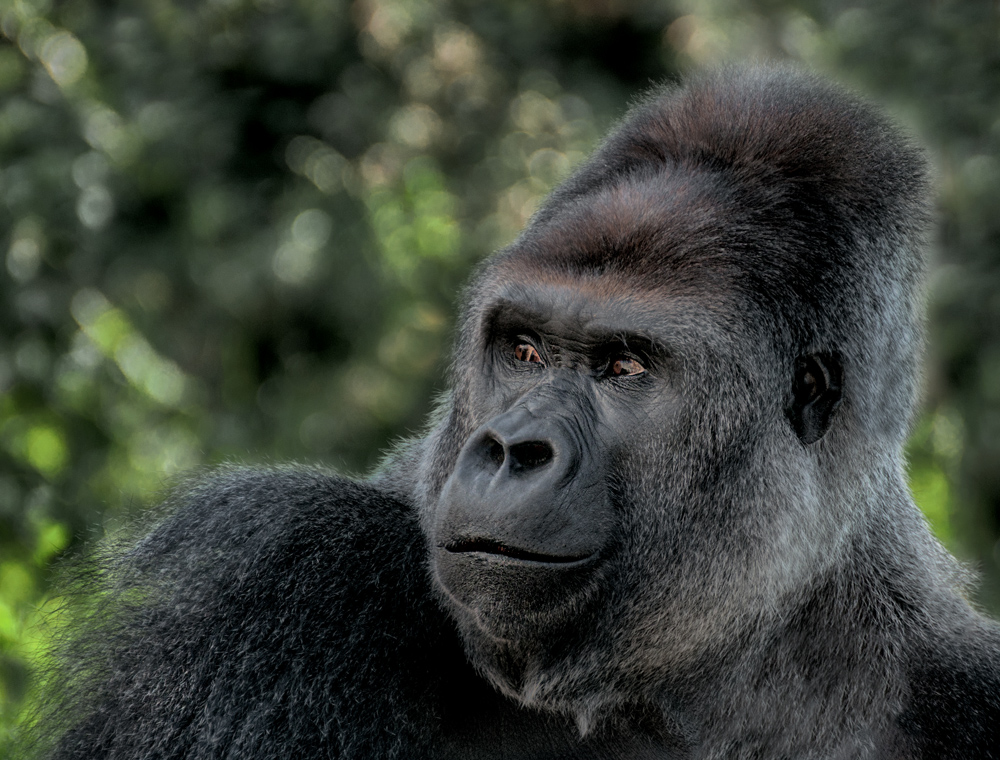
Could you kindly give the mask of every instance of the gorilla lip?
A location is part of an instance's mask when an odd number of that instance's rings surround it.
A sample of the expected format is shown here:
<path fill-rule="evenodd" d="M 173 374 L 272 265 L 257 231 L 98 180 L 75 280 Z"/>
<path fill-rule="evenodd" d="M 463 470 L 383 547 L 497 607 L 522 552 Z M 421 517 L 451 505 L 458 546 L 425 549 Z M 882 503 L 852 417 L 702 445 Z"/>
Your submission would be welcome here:
<path fill-rule="evenodd" d="M 582 564 L 592 559 L 596 553 L 584 555 L 556 555 L 544 554 L 509 546 L 491 539 L 480 538 L 456 541 L 439 546 L 452 554 L 471 554 L 490 555 L 520 562 L 526 562 L 544 564 L 555 564 L 568 566 Z"/>

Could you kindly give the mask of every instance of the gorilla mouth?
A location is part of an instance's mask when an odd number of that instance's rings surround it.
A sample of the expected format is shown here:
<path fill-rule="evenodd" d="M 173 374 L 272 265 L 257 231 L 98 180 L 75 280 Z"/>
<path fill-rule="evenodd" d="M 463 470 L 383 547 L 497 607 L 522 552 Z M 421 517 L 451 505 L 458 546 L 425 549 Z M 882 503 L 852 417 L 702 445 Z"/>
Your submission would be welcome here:
<path fill-rule="evenodd" d="M 594 554 L 578 555 L 557 555 L 540 553 L 509 546 L 498 541 L 489 539 L 480 538 L 474 539 L 460 540 L 446 544 L 442 547 L 451 554 L 468 554 L 475 553 L 492 555 L 519 561 L 536 563 L 569 565 L 582 563 L 593 558 Z"/>

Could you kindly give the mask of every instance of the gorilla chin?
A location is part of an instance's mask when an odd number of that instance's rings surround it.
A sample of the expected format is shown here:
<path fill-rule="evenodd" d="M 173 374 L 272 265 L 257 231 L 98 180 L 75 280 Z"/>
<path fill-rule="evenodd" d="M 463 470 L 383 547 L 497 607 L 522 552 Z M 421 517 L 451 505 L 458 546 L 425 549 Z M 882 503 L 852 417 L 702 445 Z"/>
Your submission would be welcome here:
<path fill-rule="evenodd" d="M 557 630 L 572 621 L 579 622 L 580 610 L 596 597 L 602 560 L 598 554 L 579 559 L 570 560 L 527 553 L 500 545 L 471 542 L 438 548 L 434 555 L 434 575 L 450 606 L 457 607 L 455 613 L 475 624 L 478 633 L 505 640 L 516 640 L 526 635 L 536 636 Z"/>

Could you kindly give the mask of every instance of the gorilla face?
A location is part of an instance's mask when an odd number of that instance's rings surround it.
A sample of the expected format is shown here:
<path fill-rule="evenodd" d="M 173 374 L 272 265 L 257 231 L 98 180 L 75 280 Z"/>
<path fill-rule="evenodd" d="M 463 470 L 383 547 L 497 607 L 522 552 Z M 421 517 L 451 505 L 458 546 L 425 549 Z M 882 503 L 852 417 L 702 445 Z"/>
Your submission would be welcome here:
<path fill-rule="evenodd" d="M 485 308 L 475 354 L 467 361 L 486 370 L 471 376 L 468 391 L 477 426 L 464 443 L 440 497 L 434 523 L 435 566 L 439 580 L 457 604 L 468 611 L 486 634 L 507 637 L 526 629 L 538 636 L 564 624 L 589 598 L 616 543 L 621 506 L 610 475 L 630 448 L 643 445 L 644 428 L 665 429 L 673 410 L 667 378 L 668 355 L 639 300 L 629 303 L 570 285 L 509 282 Z"/>
<path fill-rule="evenodd" d="M 816 431 L 829 423 L 802 409 L 817 398 L 816 383 L 793 394 L 793 370 L 759 369 L 780 366 L 732 291 L 727 300 L 707 291 L 645 287 L 641 281 L 606 272 L 598 276 L 560 274 L 537 267 L 516 252 L 486 273 L 478 292 L 490 294 L 470 320 L 456 360 L 459 376 L 454 411 L 449 421 L 456 454 L 426 523 L 434 578 L 463 635 L 471 659 L 499 688 L 525 703 L 580 713 L 591 694 L 607 703 L 618 692 L 632 696 L 676 676 L 778 608 L 780 600 L 826 563 L 816 555 L 836 543 L 840 515 L 822 513 L 810 496 L 811 469 L 784 405 L 787 397 Z"/>

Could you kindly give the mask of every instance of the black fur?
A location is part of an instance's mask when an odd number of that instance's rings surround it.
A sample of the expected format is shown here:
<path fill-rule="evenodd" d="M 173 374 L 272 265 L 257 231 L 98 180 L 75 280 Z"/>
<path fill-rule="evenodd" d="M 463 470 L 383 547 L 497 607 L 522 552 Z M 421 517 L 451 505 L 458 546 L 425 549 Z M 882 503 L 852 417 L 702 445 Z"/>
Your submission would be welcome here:
<path fill-rule="evenodd" d="M 84 631 L 68 649 L 36 751 L 53 758 L 712 758 L 1000 759 L 1000 628 L 968 606 L 962 570 L 933 539 L 906 489 L 901 451 L 916 398 L 921 332 L 922 237 L 929 212 L 923 160 L 876 112 L 828 83 L 785 69 L 747 68 L 698 76 L 647 98 L 545 205 L 518 241 L 485 264 L 469 289 L 452 374 L 452 391 L 426 438 L 406 444 L 369 483 L 353 483 L 313 469 L 226 470 L 177 493 L 163 522 L 132 548 L 107 560 Z"/>

